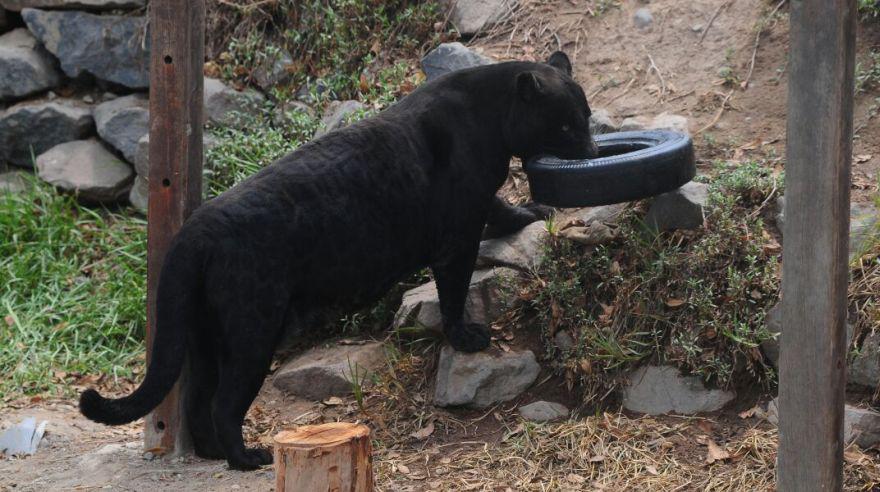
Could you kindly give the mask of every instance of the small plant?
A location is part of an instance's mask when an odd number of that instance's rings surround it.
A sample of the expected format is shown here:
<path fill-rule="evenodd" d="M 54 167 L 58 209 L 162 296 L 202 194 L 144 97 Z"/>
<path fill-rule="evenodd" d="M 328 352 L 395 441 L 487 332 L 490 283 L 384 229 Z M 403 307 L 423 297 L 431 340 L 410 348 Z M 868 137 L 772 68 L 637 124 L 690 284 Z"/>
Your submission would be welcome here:
<path fill-rule="evenodd" d="M 858 6 L 859 10 L 863 15 L 865 19 L 876 19 L 880 18 L 880 1 L 876 0 L 858 0 Z"/>

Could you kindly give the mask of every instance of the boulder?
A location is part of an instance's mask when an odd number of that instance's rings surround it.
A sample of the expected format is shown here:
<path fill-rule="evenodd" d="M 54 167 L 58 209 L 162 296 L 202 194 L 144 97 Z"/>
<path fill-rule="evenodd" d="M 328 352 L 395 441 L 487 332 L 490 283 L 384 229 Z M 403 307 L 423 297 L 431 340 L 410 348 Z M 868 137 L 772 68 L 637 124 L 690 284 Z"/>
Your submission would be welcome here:
<path fill-rule="evenodd" d="M 259 65 L 253 70 L 253 77 L 258 86 L 266 92 L 278 85 L 289 81 L 292 75 L 288 68 L 293 66 L 294 61 L 291 54 L 287 50 L 275 48 L 272 53 L 265 57 Z"/>
<path fill-rule="evenodd" d="M 502 266 L 514 268 L 524 271 L 532 271 L 538 267 L 543 256 L 543 247 L 549 237 L 546 225 L 542 220 L 531 224 L 514 234 L 481 242 L 478 255 L 477 264 L 478 268 Z"/>
<path fill-rule="evenodd" d="M 355 113 L 367 108 L 359 101 L 351 100 L 346 101 L 332 101 L 328 106 L 321 119 L 319 129 L 315 132 L 314 139 L 350 124 L 348 118 Z"/>
<path fill-rule="evenodd" d="M 247 125 L 250 119 L 260 113 L 265 102 L 265 96 L 254 90 L 239 91 L 227 86 L 217 79 L 205 78 L 204 83 L 204 109 L 206 122 L 216 126 L 228 126 L 241 128 Z"/>
<path fill-rule="evenodd" d="M 132 16 L 96 15 L 78 11 L 47 11 L 27 8 L 22 10 L 22 16 L 30 30 L 61 63 L 61 67 L 68 76 L 75 78 L 87 72 L 99 79 L 135 89 L 143 89 L 149 87 L 149 47 L 150 37 L 146 28 L 147 20 L 142 16 Z"/>
<path fill-rule="evenodd" d="M 57 99 L 49 102 L 28 102 L 19 104 L 0 112 L 0 161 L 5 160 L 17 166 L 32 167 L 34 157 L 62 143 L 85 138 L 93 133 L 94 123 L 91 109 L 75 101 Z"/>
<path fill-rule="evenodd" d="M 524 419 L 536 422 L 547 422 L 568 417 L 570 412 L 568 408 L 561 404 L 553 402 L 542 401 L 538 401 L 519 408 L 519 413 Z"/>
<path fill-rule="evenodd" d="M 0 195 L 7 193 L 22 193 L 30 188 L 30 182 L 27 180 L 25 171 L 10 171 L 6 172 L 0 173 Z"/>
<path fill-rule="evenodd" d="M 0 6 L 12 11 L 20 11 L 27 8 L 66 9 L 95 10 L 112 10 L 140 8 L 146 6 L 146 0 L 0 0 Z"/>
<path fill-rule="evenodd" d="M 277 106 L 273 115 L 273 123 L 278 127 L 296 126 L 296 123 L 302 121 L 303 117 L 310 120 L 315 117 L 315 112 L 308 104 L 298 101 L 290 101 L 283 105 Z"/>
<path fill-rule="evenodd" d="M 689 119 L 683 116 L 664 112 L 651 119 L 643 116 L 631 117 L 624 119 L 620 127 L 620 131 L 664 130 L 670 130 L 688 134 L 689 132 Z"/>
<path fill-rule="evenodd" d="M 346 345 L 336 344 L 326 347 L 315 348 L 291 360 L 281 367 L 273 379 L 273 385 L 288 394 L 314 400 L 323 400 L 332 396 L 344 396 L 352 393 L 354 381 L 364 384 L 371 382 L 370 375 L 379 370 L 385 362 L 386 358 L 383 344 L 378 342 L 369 342 L 361 345 Z"/>
<path fill-rule="evenodd" d="M 131 205 L 137 210 L 143 214 L 146 214 L 148 210 L 149 184 L 148 180 L 138 175 L 136 175 L 128 197 Z"/>
<path fill-rule="evenodd" d="M 458 70 L 491 64 L 495 61 L 474 51 L 457 42 L 453 42 L 442 44 L 424 56 L 421 62 L 422 69 L 426 76 L 427 80 L 431 80 L 444 74 Z"/>
<path fill-rule="evenodd" d="M 850 226 L 849 261 L 851 262 L 873 245 L 880 241 L 880 213 L 874 205 L 867 203 L 851 203 L 850 210 Z M 784 234 L 786 198 L 782 196 L 777 199 L 777 209 L 776 222 L 780 232 Z"/>
<path fill-rule="evenodd" d="M 516 278 L 518 274 L 515 270 L 501 267 L 485 270 L 474 271 L 465 305 L 464 321 L 486 325 L 490 324 L 508 308 L 512 300 L 504 291 L 504 283 Z M 431 331 L 441 332 L 443 328 L 438 295 L 435 282 L 431 282 L 408 291 L 403 296 L 401 305 L 396 314 L 393 323 L 394 329 L 410 326 L 414 324 Z"/>
<path fill-rule="evenodd" d="M 60 72 L 56 69 L 54 61 L 50 54 L 40 46 L 37 40 L 27 29 L 19 28 L 0 36 L 0 101 L 24 98 L 56 87 L 60 80 Z"/>
<path fill-rule="evenodd" d="M 508 401 L 518 396 L 535 381 L 540 371 L 540 367 L 531 351 L 519 351 L 503 352 L 492 350 L 473 353 L 465 353 L 456 351 L 447 345 L 441 351 L 438 364 L 434 397 L 434 404 L 441 407 L 452 406 L 465 406 L 475 408 L 485 408 L 500 402 Z"/>
<path fill-rule="evenodd" d="M 865 449 L 875 447 L 880 443 L 880 413 L 867 409 L 846 405 L 844 419 L 844 446 L 854 442 L 860 447 Z"/>
<path fill-rule="evenodd" d="M 633 17 L 633 21 L 635 26 L 639 29 L 647 29 L 652 25 L 653 21 L 653 17 L 650 9 L 646 8 L 638 8 Z"/>
<path fill-rule="evenodd" d="M 54 147 L 37 158 L 36 162 L 39 178 L 63 190 L 75 193 L 84 200 L 92 202 L 115 202 L 125 195 L 132 181 L 134 174 L 130 166 L 116 157 L 101 143 L 94 139 L 64 143 Z"/>
<path fill-rule="evenodd" d="M 880 332 L 872 332 L 865 337 L 859 350 L 849 363 L 847 381 L 850 383 L 869 388 L 876 388 L 880 383 Z M 851 333 L 851 326 L 848 326 L 848 333 Z"/>
<path fill-rule="evenodd" d="M 453 0 L 449 19 L 460 33 L 465 36 L 470 36 L 487 29 L 508 16 L 516 6 L 517 2 L 513 0 Z"/>
<path fill-rule="evenodd" d="M 778 367 L 780 339 L 782 331 L 782 304 L 780 302 L 767 311 L 765 318 L 765 325 L 767 329 L 774 337 L 761 343 L 761 349 L 766 358 L 774 367 Z M 847 333 L 846 338 L 847 347 L 849 347 L 853 336 L 854 327 L 851 323 L 847 322 Z"/>
<path fill-rule="evenodd" d="M 644 366 L 629 374 L 623 392 L 623 406 L 631 411 L 654 415 L 670 413 L 685 414 L 692 414 L 719 410 L 736 397 L 733 392 L 715 389 L 707 389 L 699 378 L 694 376 L 683 376 L 677 368 L 669 366 Z"/>
<path fill-rule="evenodd" d="M 590 131 L 593 136 L 602 134 L 618 132 L 620 128 L 614 121 L 609 111 L 605 109 L 598 109 L 593 111 L 589 119 Z"/>
<path fill-rule="evenodd" d="M 623 132 L 634 131 L 639 131 L 647 129 L 651 121 L 645 117 L 641 116 L 636 117 L 629 117 L 624 119 L 621 123 L 619 130 Z"/>
<path fill-rule="evenodd" d="M 645 218 L 645 223 L 656 230 L 662 231 L 683 229 L 687 230 L 699 228 L 703 226 L 705 210 L 708 204 L 708 185 L 695 182 L 689 182 L 677 190 L 663 194 L 655 198 Z"/>
<path fill-rule="evenodd" d="M 123 154 L 126 160 L 131 163 L 135 163 L 138 153 L 139 140 L 149 133 L 149 100 L 145 94 L 134 94 L 128 96 L 117 98 L 99 105 L 95 108 L 94 115 L 97 131 L 101 138 Z"/>

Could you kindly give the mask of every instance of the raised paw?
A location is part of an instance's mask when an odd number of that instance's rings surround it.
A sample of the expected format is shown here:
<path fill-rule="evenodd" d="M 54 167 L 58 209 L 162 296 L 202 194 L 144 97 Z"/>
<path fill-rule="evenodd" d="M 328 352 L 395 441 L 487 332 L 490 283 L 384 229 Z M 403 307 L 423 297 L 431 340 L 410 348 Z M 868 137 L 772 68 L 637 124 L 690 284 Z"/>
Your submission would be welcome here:
<path fill-rule="evenodd" d="M 536 218 L 536 220 L 545 220 L 551 217 L 555 213 L 555 209 L 551 207 L 533 202 L 526 204 L 521 207 L 532 213 Z"/>
<path fill-rule="evenodd" d="M 273 462 L 273 457 L 271 452 L 265 449 L 259 448 L 246 449 L 244 455 L 241 459 L 234 460 L 230 459 L 228 462 L 230 469 L 236 470 L 247 471 L 258 469 L 262 466 L 272 464 Z"/>
<path fill-rule="evenodd" d="M 484 349 L 488 347 L 490 342 L 490 334 L 486 327 L 482 325 L 471 323 L 466 324 L 461 324 L 451 329 L 447 334 L 448 341 L 455 350 L 463 352 L 476 352 Z"/>

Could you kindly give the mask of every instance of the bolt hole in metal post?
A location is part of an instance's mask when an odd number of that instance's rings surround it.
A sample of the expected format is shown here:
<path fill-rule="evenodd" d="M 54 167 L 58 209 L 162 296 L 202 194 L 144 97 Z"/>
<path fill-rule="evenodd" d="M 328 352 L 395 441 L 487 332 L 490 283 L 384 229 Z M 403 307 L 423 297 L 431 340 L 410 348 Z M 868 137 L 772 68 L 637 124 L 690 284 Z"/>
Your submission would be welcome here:
<path fill-rule="evenodd" d="M 173 60 L 172 56 L 168 55 L 167 54 L 164 58 L 165 65 L 166 64 L 170 64 L 174 61 Z"/>

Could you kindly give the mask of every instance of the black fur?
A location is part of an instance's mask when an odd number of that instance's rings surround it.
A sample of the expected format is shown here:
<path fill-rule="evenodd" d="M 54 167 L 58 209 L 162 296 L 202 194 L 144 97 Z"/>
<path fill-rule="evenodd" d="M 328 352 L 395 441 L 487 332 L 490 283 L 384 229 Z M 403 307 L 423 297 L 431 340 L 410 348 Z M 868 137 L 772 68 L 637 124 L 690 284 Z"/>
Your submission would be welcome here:
<path fill-rule="evenodd" d="M 547 209 L 512 207 L 494 197 L 507 175 L 511 156 L 523 158 L 545 152 L 572 159 L 596 154 L 588 125 L 590 111 L 582 90 L 571 78 L 567 56 L 554 54 L 549 64 L 512 62 L 454 72 L 426 84 L 379 115 L 334 132 L 304 146 L 199 208 L 187 221 L 173 241 L 160 276 L 157 307 L 157 331 L 146 379 L 131 396 L 109 401 L 91 389 L 81 396 L 80 411 L 92 420 L 113 425 L 132 421 L 149 413 L 170 390 L 188 358 L 188 388 L 183 401 L 197 455 L 210 458 L 225 458 L 234 469 L 252 469 L 272 461 L 267 451 L 246 449 L 241 434 L 241 424 L 269 369 L 273 353 L 287 331 L 302 332 L 321 310 L 358 305 L 377 299 L 401 279 L 426 266 L 432 268 L 439 292 L 445 335 L 454 349 L 471 352 L 486 348 L 490 337 L 485 327 L 463 322 L 464 304 L 482 232 L 488 221 L 498 231 L 511 232 L 547 214 Z"/>

